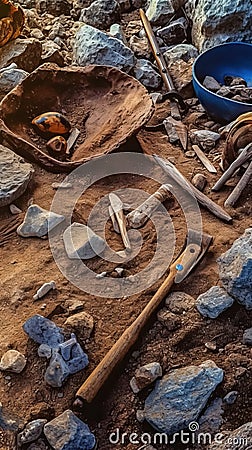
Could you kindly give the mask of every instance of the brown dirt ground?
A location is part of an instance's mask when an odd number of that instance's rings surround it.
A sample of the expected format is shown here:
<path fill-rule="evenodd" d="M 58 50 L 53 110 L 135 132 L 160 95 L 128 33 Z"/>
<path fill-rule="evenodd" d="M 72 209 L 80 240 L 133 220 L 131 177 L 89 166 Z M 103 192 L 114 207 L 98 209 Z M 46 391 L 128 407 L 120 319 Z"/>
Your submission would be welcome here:
<path fill-rule="evenodd" d="M 0 248 L 1 254 L 0 272 L 1 282 L 0 309 L 0 355 L 12 348 L 23 352 L 28 358 L 27 366 L 21 375 L 10 374 L 11 380 L 6 379 L 6 373 L 0 373 L 0 400 L 5 411 L 13 417 L 20 417 L 21 423 L 42 415 L 43 407 L 47 418 L 56 415 L 71 407 L 78 388 L 126 328 L 137 316 L 161 283 L 162 279 L 140 295 L 115 300 L 87 295 L 72 285 L 63 276 L 53 260 L 48 241 L 35 238 L 25 239 L 13 234 L 11 240 Z M 125 433 L 151 431 L 147 425 L 136 421 L 136 410 L 141 409 L 148 390 L 137 396 L 132 393 L 129 382 L 136 368 L 151 361 L 160 361 L 164 373 L 173 368 L 193 364 L 199 364 L 209 358 L 225 371 L 225 379 L 213 396 L 223 396 L 231 390 L 237 390 L 239 394 L 237 402 L 224 411 L 224 429 L 234 429 L 251 419 L 251 379 L 252 369 L 250 348 L 242 344 L 242 332 L 251 325 L 251 314 L 240 305 L 236 304 L 216 320 L 204 320 L 196 310 L 184 315 L 182 327 L 174 332 L 170 332 L 153 317 L 138 343 L 107 384 L 91 407 L 81 417 L 88 423 L 98 439 L 100 449 L 124 448 L 130 450 L 140 447 L 131 444 L 114 446 L 108 440 L 109 434 L 118 428 Z M 46 385 L 43 378 L 47 363 L 37 355 L 37 345 L 29 340 L 22 330 L 22 325 L 26 319 L 37 313 L 49 316 L 61 327 L 69 313 L 65 306 L 68 300 L 81 300 L 84 304 L 84 309 L 94 317 L 95 330 L 85 347 L 91 360 L 87 370 L 70 377 L 59 391 Z M 230 247 L 235 239 L 240 236 L 251 223 L 251 186 L 247 187 L 235 209 L 230 210 L 234 222 L 229 226 L 202 209 L 204 231 L 214 236 L 214 242 L 205 258 L 191 275 L 174 289 L 186 292 L 195 298 L 218 282 L 218 272 L 216 258 Z M 190 179 L 197 172 L 204 173 L 209 181 L 204 192 L 221 206 L 238 178 L 233 179 L 220 193 L 211 193 L 210 188 L 220 175 L 214 176 L 208 173 L 197 159 L 186 157 L 178 146 L 171 146 L 163 133 L 144 133 L 154 151 L 164 157 L 174 158 L 177 168 Z M 151 194 L 156 188 L 156 184 L 140 177 L 125 176 L 106 179 L 94 185 L 78 203 L 76 209 L 77 216 L 85 220 L 96 201 L 111 190 L 127 186 L 143 189 Z M 26 193 L 15 203 L 25 211 L 31 198 L 42 207 L 48 210 L 55 192 L 50 184 L 64 179 L 64 175 L 52 174 L 34 165 L 35 171 L 33 180 Z M 127 276 L 144 267 L 147 259 L 151 260 L 155 239 L 153 227 L 149 221 L 142 230 L 145 242 L 144 249 L 133 263 L 125 266 Z M 165 204 L 172 218 L 176 232 L 177 248 L 181 247 L 185 236 L 185 225 L 179 205 L 169 201 Z M 56 281 L 57 289 L 35 303 L 31 298 L 41 284 L 52 279 Z M 111 244 L 120 247 L 120 238 L 114 234 L 110 224 L 107 231 Z M 3 432 L 1 450 L 10 448 L 11 434 Z M 107 266 L 96 257 L 91 264 L 94 270 L 100 272 Z M 215 338 L 217 343 L 216 353 L 207 350 L 204 343 Z M 124 148 L 129 151 L 140 149 L 133 138 Z M 11 216 L 6 207 L 0 211 L 1 220 Z M 216 148 L 216 154 L 221 152 L 223 142 Z M 45 302 L 47 306 L 43 312 L 40 307 Z M 158 447 L 179 450 L 180 447 Z M 63 398 L 58 398 L 58 392 L 63 393 Z M 109 270 L 113 270 L 113 264 L 109 263 Z"/>

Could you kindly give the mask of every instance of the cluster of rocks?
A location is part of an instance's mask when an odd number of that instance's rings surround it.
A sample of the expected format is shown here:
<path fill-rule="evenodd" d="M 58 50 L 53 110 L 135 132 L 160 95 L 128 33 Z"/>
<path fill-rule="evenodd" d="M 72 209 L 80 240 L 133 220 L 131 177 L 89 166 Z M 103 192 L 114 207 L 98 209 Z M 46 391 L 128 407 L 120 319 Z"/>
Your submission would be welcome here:
<path fill-rule="evenodd" d="M 224 85 L 221 85 L 215 78 L 207 75 L 203 81 L 203 86 L 216 94 L 226 98 L 229 98 L 236 101 L 244 103 L 252 103 L 252 88 L 247 86 L 247 82 L 243 78 L 230 76 L 224 76 Z"/>
<path fill-rule="evenodd" d="M 55 450 L 71 450 L 75 449 L 92 450 L 96 444 L 95 436 L 91 432 L 88 426 L 83 422 L 70 410 L 66 410 L 60 415 L 48 422 L 47 419 L 37 419 L 27 423 L 24 429 L 18 434 L 17 439 L 18 449 L 25 445 L 27 450 L 46 449 L 50 445 Z"/>

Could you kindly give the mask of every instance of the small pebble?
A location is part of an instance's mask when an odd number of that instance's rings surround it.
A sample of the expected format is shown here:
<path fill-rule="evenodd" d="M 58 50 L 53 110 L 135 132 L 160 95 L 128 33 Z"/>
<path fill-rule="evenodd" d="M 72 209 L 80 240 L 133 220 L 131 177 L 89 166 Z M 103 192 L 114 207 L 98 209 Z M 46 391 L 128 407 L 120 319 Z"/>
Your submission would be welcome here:
<path fill-rule="evenodd" d="M 192 158 L 196 156 L 195 152 L 191 150 L 192 151 L 187 151 L 185 152 L 185 156 L 188 158 Z"/>
<path fill-rule="evenodd" d="M 107 273 L 107 271 L 106 273 L 105 271 L 101 273 L 96 275 L 97 280 L 98 279 L 101 279 L 105 277 L 106 277 Z"/>
<path fill-rule="evenodd" d="M 224 402 L 230 405 L 234 404 L 235 403 L 237 399 L 238 393 L 237 391 L 232 391 L 228 393 L 223 399 Z"/>
<path fill-rule="evenodd" d="M 246 329 L 243 335 L 243 342 L 245 345 L 252 346 L 252 328 L 248 328 L 250 329 Z"/>
<path fill-rule="evenodd" d="M 216 351 L 217 347 L 216 342 L 212 341 L 207 342 L 205 343 L 205 347 L 209 350 L 214 351 Z"/>
<path fill-rule="evenodd" d="M 22 213 L 22 210 L 15 205 L 16 204 L 12 204 L 9 206 L 10 212 L 14 215 L 16 215 Z"/>
<path fill-rule="evenodd" d="M 207 183 L 207 179 L 205 175 L 199 173 L 195 175 L 192 180 L 192 183 L 198 190 L 203 191 Z"/>

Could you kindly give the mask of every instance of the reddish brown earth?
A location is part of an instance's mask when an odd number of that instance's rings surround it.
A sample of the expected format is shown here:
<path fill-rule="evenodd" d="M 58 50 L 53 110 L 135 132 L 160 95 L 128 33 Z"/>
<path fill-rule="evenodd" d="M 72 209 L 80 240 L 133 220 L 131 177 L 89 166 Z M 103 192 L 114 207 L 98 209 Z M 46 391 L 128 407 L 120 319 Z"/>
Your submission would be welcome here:
<path fill-rule="evenodd" d="M 113 299 L 88 295 L 72 285 L 60 272 L 52 257 L 48 240 L 33 238 L 24 239 L 14 233 L 9 241 L 1 247 L 0 275 L 1 279 L 0 310 L 0 356 L 8 349 L 17 349 L 28 357 L 28 364 L 21 375 L 10 374 L 11 380 L 6 380 L 6 373 L 0 373 L 0 399 L 5 411 L 24 422 L 36 417 L 52 417 L 71 407 L 76 391 L 129 324 L 136 318 L 161 283 L 162 279 L 140 295 L 127 298 Z M 100 450 L 110 450 L 114 448 L 131 450 L 142 447 L 130 444 L 113 446 L 109 441 L 109 434 L 119 428 L 122 432 L 133 433 L 154 432 L 145 424 L 140 424 L 136 419 L 136 409 L 142 409 L 145 398 L 150 389 L 136 396 L 132 393 L 129 382 L 136 368 L 148 362 L 159 361 L 165 374 L 171 369 L 192 364 L 198 364 L 210 358 L 225 371 L 225 378 L 213 396 L 223 396 L 231 390 L 238 390 L 238 401 L 225 409 L 223 429 L 234 429 L 251 419 L 251 377 L 252 373 L 251 348 L 242 344 L 242 332 L 251 325 L 251 314 L 240 305 L 236 304 L 215 320 L 203 319 L 195 309 L 184 315 L 182 327 L 174 332 L 169 332 L 154 316 L 129 356 L 121 365 L 92 406 L 81 417 L 88 423 L 98 439 Z M 43 380 L 47 363 L 37 355 L 37 345 L 28 339 L 22 329 L 22 324 L 35 313 L 51 317 L 60 327 L 69 315 L 66 305 L 69 300 L 79 300 L 84 302 L 84 310 L 94 317 L 95 328 L 88 343 L 84 345 L 91 361 L 86 371 L 71 376 L 59 390 L 47 386 Z M 174 289 L 186 292 L 196 298 L 212 286 L 218 283 L 217 257 L 229 248 L 251 223 L 251 186 L 248 186 L 235 209 L 229 211 L 233 218 L 233 224 L 225 224 L 205 210 L 201 209 L 204 231 L 214 236 L 214 242 L 205 258 L 191 275 Z M 237 181 L 237 176 L 219 193 L 211 193 L 210 188 L 221 174 L 217 161 L 218 175 L 214 176 L 208 173 L 197 159 L 186 157 L 179 147 L 170 145 L 163 133 L 145 133 L 154 152 L 166 158 L 173 158 L 178 168 L 190 181 L 195 173 L 204 173 L 208 181 L 205 193 L 222 207 L 228 194 Z M 110 191 L 128 186 L 141 189 L 151 193 L 155 191 L 157 184 L 144 178 L 129 175 L 106 178 L 90 188 L 76 206 L 76 217 L 85 223 L 92 208 L 99 199 Z M 42 207 L 49 209 L 55 192 L 50 184 L 64 180 L 64 175 L 52 174 L 35 165 L 34 179 L 26 193 L 15 203 L 25 212 L 31 199 Z M 144 241 L 143 249 L 136 259 L 125 265 L 125 275 L 135 274 L 151 260 L 155 246 L 155 230 L 149 221 L 141 230 Z M 186 229 L 181 209 L 175 201 L 168 200 L 165 204 L 172 218 L 176 234 L 178 251 L 184 241 Z M 51 292 L 44 298 L 36 302 L 31 299 L 39 286 L 52 279 L 56 282 L 57 290 Z M 97 257 L 91 261 L 91 268 L 99 273 L 103 270 L 112 271 L 115 264 L 103 262 Z M 112 225 L 107 225 L 107 236 L 111 246 L 117 250 L 121 249 L 120 237 L 113 232 Z M 10 449 L 11 435 L 4 431 L 0 446 L 2 450 Z M 206 349 L 205 342 L 215 340 L 217 344 L 216 353 Z M 140 150 L 134 140 L 123 148 L 129 151 Z M 1 210 L 1 220 L 11 216 L 7 208 Z M 172 448 L 179 450 L 179 446 L 161 446 L 157 448 Z M 220 154 L 223 142 L 216 148 L 216 154 Z M 63 398 L 58 398 L 58 392 L 63 393 Z M 45 302 L 46 310 L 40 310 Z M 166 248 L 162 256 L 166 259 Z"/>

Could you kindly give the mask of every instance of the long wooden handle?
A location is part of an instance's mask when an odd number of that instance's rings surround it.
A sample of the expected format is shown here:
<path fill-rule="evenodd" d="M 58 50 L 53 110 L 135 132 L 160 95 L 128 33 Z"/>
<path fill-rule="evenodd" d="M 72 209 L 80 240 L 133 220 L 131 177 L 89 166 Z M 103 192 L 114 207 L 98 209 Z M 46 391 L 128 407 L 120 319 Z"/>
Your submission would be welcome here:
<path fill-rule="evenodd" d="M 153 313 L 170 290 L 177 272 L 176 266 L 178 261 L 171 266 L 169 274 L 158 290 L 140 314 L 135 320 L 124 332 L 98 365 L 79 389 L 76 394 L 76 396 L 81 398 L 88 403 L 91 403 L 116 366 L 120 363 L 137 340 L 141 331 L 146 324 Z"/>

